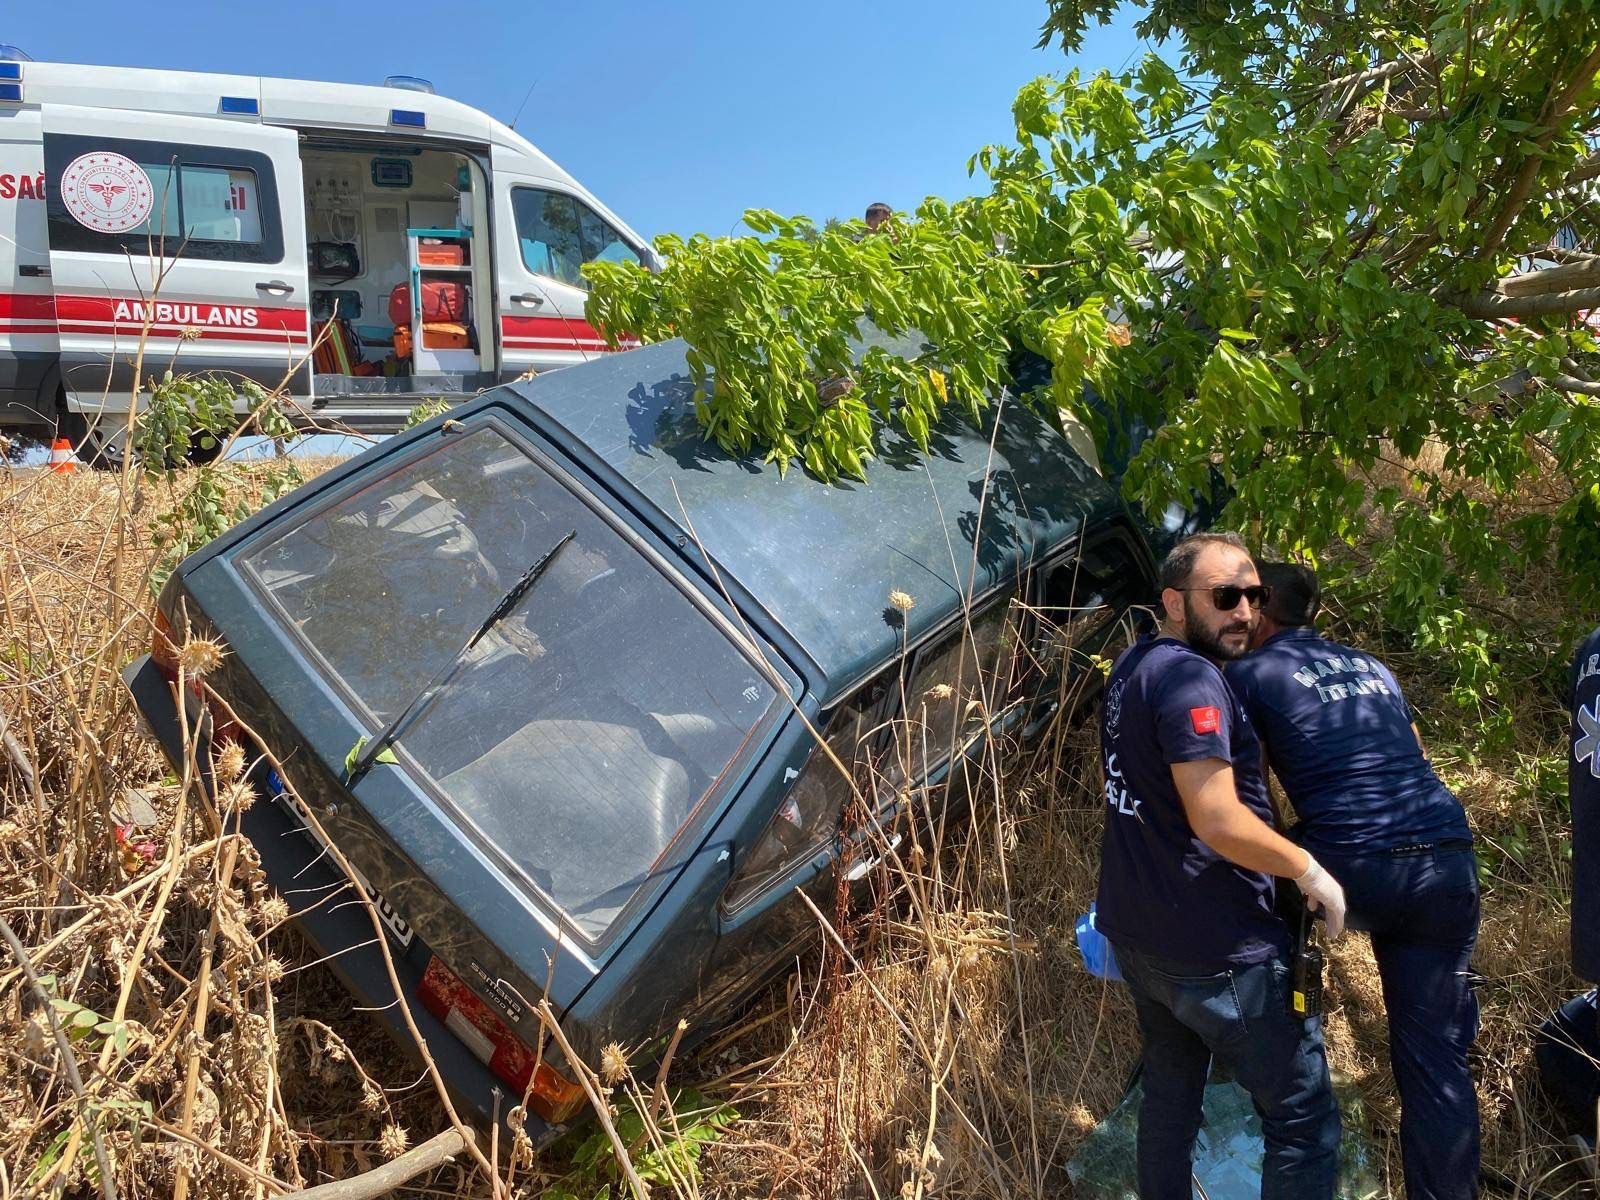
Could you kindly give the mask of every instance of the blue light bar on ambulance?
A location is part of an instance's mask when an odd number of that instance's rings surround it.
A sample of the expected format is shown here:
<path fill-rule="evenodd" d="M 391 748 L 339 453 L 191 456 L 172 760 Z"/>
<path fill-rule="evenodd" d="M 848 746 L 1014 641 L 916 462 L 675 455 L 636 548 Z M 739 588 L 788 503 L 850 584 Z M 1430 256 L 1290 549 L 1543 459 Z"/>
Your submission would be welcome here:
<path fill-rule="evenodd" d="M 253 97 L 222 96 L 219 101 L 219 115 L 259 115 L 259 100 Z"/>
<path fill-rule="evenodd" d="M 13 82 L 0 82 L 0 102 L 8 102 L 21 103 L 23 99 L 22 84 Z"/>
<path fill-rule="evenodd" d="M 414 110 L 392 109 L 390 115 L 390 125 L 418 128 L 426 128 L 426 122 L 425 113 Z"/>
<path fill-rule="evenodd" d="M 22 65 L 20 61 L 8 60 L 0 60 L 0 80 L 20 81 L 22 77 Z"/>

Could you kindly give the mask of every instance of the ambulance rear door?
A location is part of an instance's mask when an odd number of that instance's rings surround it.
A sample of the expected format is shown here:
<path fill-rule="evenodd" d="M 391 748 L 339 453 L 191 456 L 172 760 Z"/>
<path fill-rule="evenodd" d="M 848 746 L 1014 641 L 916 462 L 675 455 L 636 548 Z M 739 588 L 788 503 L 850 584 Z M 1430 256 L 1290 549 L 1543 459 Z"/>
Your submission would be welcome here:
<path fill-rule="evenodd" d="M 582 362 L 608 350 L 599 332 L 584 319 L 588 287 L 579 270 L 583 263 L 597 259 L 642 261 L 640 248 L 569 184 L 530 173 L 528 160 L 497 145 L 492 150 L 496 253 L 496 300 L 500 317 L 502 379 Z"/>
<path fill-rule="evenodd" d="M 68 408 L 86 414 L 126 412 L 142 340 L 144 377 L 158 377 L 163 372 L 227 372 L 309 401 L 311 393 L 309 298 L 301 168 L 295 131 L 260 125 L 254 117 L 204 117 L 44 104 L 42 116 L 51 276 Z"/>

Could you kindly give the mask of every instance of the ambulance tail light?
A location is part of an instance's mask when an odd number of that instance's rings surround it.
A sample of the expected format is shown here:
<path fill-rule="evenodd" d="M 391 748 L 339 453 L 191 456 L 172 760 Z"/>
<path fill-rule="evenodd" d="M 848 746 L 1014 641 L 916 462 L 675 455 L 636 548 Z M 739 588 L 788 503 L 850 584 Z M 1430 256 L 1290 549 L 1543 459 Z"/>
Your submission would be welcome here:
<path fill-rule="evenodd" d="M 438 956 L 433 956 L 426 969 L 417 993 L 425 1008 L 440 1021 L 505 1083 L 519 1099 L 526 1093 L 531 1110 L 553 1126 L 571 1120 L 587 1102 L 582 1086 L 568 1079 L 538 1057 Z"/>

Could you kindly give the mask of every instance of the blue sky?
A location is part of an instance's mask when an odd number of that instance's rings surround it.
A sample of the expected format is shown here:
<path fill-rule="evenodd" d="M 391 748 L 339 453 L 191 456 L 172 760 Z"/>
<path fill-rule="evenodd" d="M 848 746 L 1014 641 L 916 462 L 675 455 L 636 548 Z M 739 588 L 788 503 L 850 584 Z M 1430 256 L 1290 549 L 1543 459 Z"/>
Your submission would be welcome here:
<path fill-rule="evenodd" d="M 909 208 L 929 193 L 953 197 L 969 192 L 965 161 L 980 145 L 1008 137 L 1010 99 L 1028 78 L 1069 67 L 1120 69 L 1141 51 L 1128 19 L 1092 32 L 1079 57 L 1032 49 L 1045 11 L 1043 0 L 993 0 L 983 5 L 937 0 L 816 0 L 783 13 L 776 5 L 697 0 L 686 3 L 424 3 L 419 0 L 293 0 L 189 6 L 154 21 L 131 19 L 124 0 L 68 0 L 67 4 L 8 5 L 0 35 L 40 60 L 233 72 L 376 83 L 388 72 L 430 77 L 438 90 L 508 121 L 533 85 L 517 127 L 642 233 L 728 233 L 746 207 L 767 207 L 817 218 L 857 216 L 872 199 Z"/>

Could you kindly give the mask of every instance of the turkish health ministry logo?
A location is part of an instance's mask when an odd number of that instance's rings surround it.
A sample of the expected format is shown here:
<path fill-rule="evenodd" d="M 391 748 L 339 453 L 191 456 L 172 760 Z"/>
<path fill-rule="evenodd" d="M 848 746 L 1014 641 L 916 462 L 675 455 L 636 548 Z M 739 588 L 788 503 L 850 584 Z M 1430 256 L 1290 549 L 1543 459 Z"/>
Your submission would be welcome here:
<path fill-rule="evenodd" d="M 80 224 L 98 232 L 119 233 L 134 229 L 147 220 L 153 207 L 154 191 L 148 175 L 140 165 L 122 154 L 106 151 L 96 151 L 79 156 L 68 165 L 62 176 L 59 192 L 68 211 Z"/>
<path fill-rule="evenodd" d="M 1597 698 L 1593 706 L 1587 709 L 1580 706 L 1576 713 L 1578 731 L 1573 746 L 1574 758 L 1580 765 L 1587 760 L 1592 776 L 1600 779 L 1600 698 Z"/>

